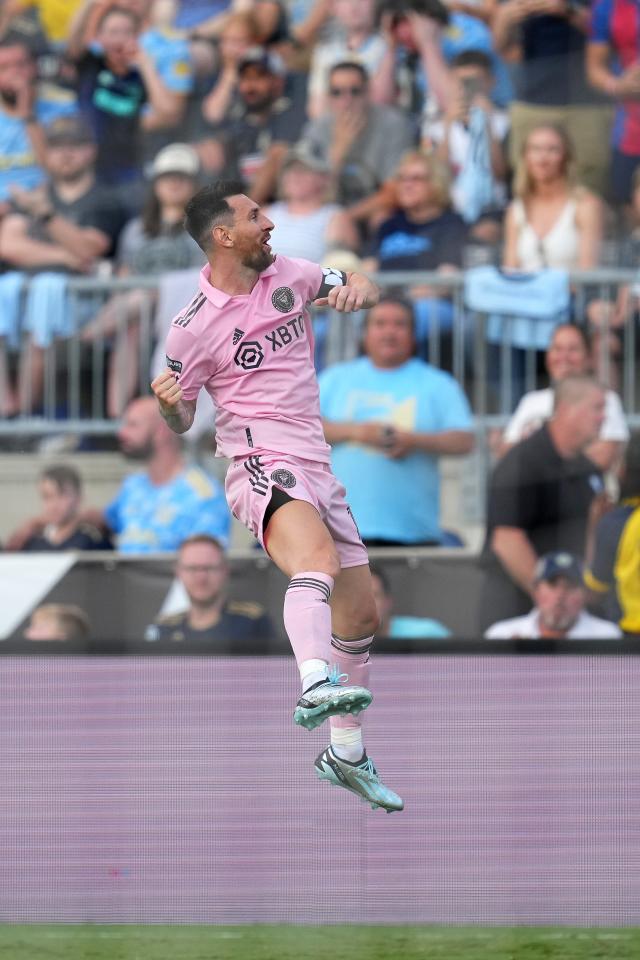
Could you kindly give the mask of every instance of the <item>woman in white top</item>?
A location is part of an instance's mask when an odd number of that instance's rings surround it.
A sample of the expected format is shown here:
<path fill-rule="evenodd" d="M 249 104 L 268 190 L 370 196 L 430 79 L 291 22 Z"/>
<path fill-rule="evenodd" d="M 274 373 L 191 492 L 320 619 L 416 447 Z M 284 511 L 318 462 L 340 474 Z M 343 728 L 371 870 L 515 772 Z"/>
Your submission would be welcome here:
<path fill-rule="evenodd" d="M 553 386 L 566 377 L 587 374 L 590 370 L 590 349 L 587 335 L 584 328 L 564 323 L 556 326 L 545 356 L 545 364 L 551 386 L 547 388 L 528 392 L 521 399 L 505 430 L 501 446 L 497 452 L 501 455 L 514 444 L 524 439 L 544 424 L 553 414 Z M 605 472 L 612 470 L 617 466 L 630 435 L 629 429 L 619 395 L 608 388 L 605 395 L 605 415 L 599 438 L 586 449 L 585 454 Z"/>
<path fill-rule="evenodd" d="M 562 129 L 551 124 L 543 124 L 533 128 L 524 142 L 521 159 L 516 171 L 514 187 L 515 198 L 508 206 L 505 222 L 504 268 L 531 272 L 546 268 L 571 269 L 590 269 L 598 264 L 603 234 L 604 211 L 601 200 L 585 188 L 574 184 L 571 175 L 573 152 L 570 140 Z"/>

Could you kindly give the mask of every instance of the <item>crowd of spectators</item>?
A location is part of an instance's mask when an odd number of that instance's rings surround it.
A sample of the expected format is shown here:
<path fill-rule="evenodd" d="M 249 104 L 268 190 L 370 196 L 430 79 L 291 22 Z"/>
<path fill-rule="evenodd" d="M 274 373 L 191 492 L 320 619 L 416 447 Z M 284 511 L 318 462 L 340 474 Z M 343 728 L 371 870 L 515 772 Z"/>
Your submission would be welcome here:
<path fill-rule="evenodd" d="M 463 542 L 441 526 L 438 459 L 469 454 L 474 444 L 472 412 L 463 387 L 453 378 L 454 306 L 450 279 L 478 259 L 512 272 L 591 270 L 619 250 L 619 264 L 637 268 L 640 213 L 640 60 L 636 27 L 619 16 L 614 0 L 455 0 L 66 0 L 5 0 L 0 11 L 0 419 L 17 418 L 42 411 L 46 351 L 59 340 L 74 338 L 86 352 L 106 345 L 105 416 L 122 420 L 121 452 L 144 463 L 105 512 L 82 512 L 80 479 L 71 470 L 41 474 L 42 514 L 16 531 L 5 546 L 20 549 L 117 547 L 121 551 L 173 550 L 194 533 L 228 541 L 230 516 L 217 482 L 188 461 L 139 390 L 143 343 L 160 294 L 148 283 L 124 292 L 74 297 L 67 290 L 69 277 L 162 278 L 202 266 L 202 254 L 181 227 L 184 207 L 199 185 L 221 176 L 239 178 L 273 221 L 273 250 L 337 266 L 348 256 L 367 271 L 415 273 L 415 282 L 391 289 L 360 325 L 362 355 L 320 372 L 322 415 L 336 475 L 344 484 L 364 540 L 371 545 L 451 545 Z M 513 396 L 515 412 L 503 436 L 495 437 L 483 569 L 488 579 L 479 629 L 500 618 L 526 615 L 541 579 L 535 572 L 541 553 L 563 550 L 583 560 L 601 508 L 603 483 L 618 484 L 629 432 L 619 394 L 625 333 L 636 321 L 637 288 L 626 284 L 612 297 L 571 295 L 568 310 L 540 345 L 537 391 Z M 591 569 L 594 592 L 608 590 L 616 562 Z M 473 364 L 473 332 L 466 323 L 464 359 Z M 441 276 L 428 286 L 420 275 L 426 271 Z"/>

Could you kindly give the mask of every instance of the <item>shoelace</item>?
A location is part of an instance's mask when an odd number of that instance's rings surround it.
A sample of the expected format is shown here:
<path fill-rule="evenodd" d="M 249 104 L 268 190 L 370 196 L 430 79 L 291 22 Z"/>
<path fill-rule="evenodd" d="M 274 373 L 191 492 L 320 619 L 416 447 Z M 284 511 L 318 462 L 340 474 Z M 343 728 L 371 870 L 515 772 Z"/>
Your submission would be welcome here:
<path fill-rule="evenodd" d="M 359 774 L 364 774 L 365 778 L 371 780 L 378 780 L 377 772 L 371 759 L 369 757 L 363 764 L 359 765 L 355 768 Z"/>
<path fill-rule="evenodd" d="M 339 685 L 343 681 L 346 683 L 348 680 L 348 675 L 344 673 L 340 673 L 338 664 L 332 665 L 327 678 L 327 682 L 333 685 Z"/>

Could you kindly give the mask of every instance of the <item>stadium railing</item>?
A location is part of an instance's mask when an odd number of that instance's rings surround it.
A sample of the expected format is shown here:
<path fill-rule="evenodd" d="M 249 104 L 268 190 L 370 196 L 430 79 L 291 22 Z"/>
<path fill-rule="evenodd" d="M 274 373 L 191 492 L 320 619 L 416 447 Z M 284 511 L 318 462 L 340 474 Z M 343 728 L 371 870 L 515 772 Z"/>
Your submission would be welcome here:
<path fill-rule="evenodd" d="M 484 430 L 503 424 L 518 397 L 516 391 L 533 389 L 539 372 L 540 352 L 532 346 L 519 352 L 512 350 L 513 319 L 506 320 L 500 344 L 490 345 L 487 341 L 488 315 L 465 307 L 464 273 L 449 275 L 413 272 L 389 272 L 374 277 L 383 289 L 401 291 L 415 301 L 412 291 L 428 285 L 434 298 L 446 304 L 445 309 L 432 309 L 429 319 L 422 315 L 419 354 L 436 365 L 445 367 L 465 387 L 480 428 Z M 82 344 L 78 336 L 56 337 L 45 351 L 45 387 L 42 408 L 36 416 L 23 411 L 17 418 L 0 421 L 0 436 L 13 434 L 44 435 L 51 433 L 115 434 L 118 421 L 107 416 L 105 400 L 106 367 L 116 338 L 126 336 L 130 321 L 122 305 L 116 309 L 117 331 L 113 337 L 98 336 L 91 344 Z M 132 290 L 147 292 L 148 298 L 143 295 L 138 327 L 139 354 L 137 375 L 138 393 L 148 393 L 152 358 L 155 347 L 164 340 L 165 330 L 159 329 L 155 314 L 156 279 L 136 276 L 121 279 L 70 278 L 67 285 L 69 317 L 72 323 L 83 300 L 103 298 L 105 302 L 114 294 Z M 315 316 L 318 367 L 354 357 L 359 351 L 362 315 L 324 314 Z M 594 298 L 613 303 L 620 287 L 637 282 L 637 271 L 608 268 L 570 273 L 572 303 L 570 315 L 575 322 L 585 323 L 586 303 Z M 636 318 L 630 314 L 622 330 L 619 387 L 625 411 L 633 424 L 640 419 Z M 599 374 L 607 379 L 615 361 L 605 349 Z M 517 378 L 513 368 L 516 363 L 522 369 Z M 28 290 L 29 278 L 25 277 L 24 292 Z M 532 340 L 536 320 L 531 320 Z M 523 303 L 522 310 L 526 317 L 527 303 Z M 607 331 L 606 326 L 601 330 L 606 341 Z"/>
<path fill-rule="evenodd" d="M 453 274 L 410 272 L 380 273 L 374 276 L 384 291 L 398 291 L 416 301 L 415 293 L 429 286 L 432 298 L 430 306 L 418 305 L 419 355 L 449 370 L 466 391 L 474 413 L 477 443 L 461 482 L 461 509 L 467 523 L 482 522 L 491 454 L 488 440 L 491 430 L 503 427 L 520 393 L 534 388 L 540 377 L 542 352 L 534 347 L 512 349 L 516 326 L 522 338 L 523 318 L 504 317 L 500 342 L 488 343 L 491 320 L 489 313 L 470 309 L 465 303 L 465 281 L 469 271 Z M 100 336 L 86 345 L 75 335 L 55 338 L 45 352 L 44 399 L 38 415 L 24 413 L 12 419 L 0 419 L 0 439 L 31 436 L 34 440 L 51 435 L 114 436 L 119 422 L 107 415 L 105 398 L 108 363 L 118 337 L 127 337 L 130 320 L 121 304 L 116 308 L 117 330 L 114 336 Z M 138 323 L 137 393 L 148 393 L 152 368 L 162 362 L 162 347 L 170 319 L 157 310 L 159 279 L 132 275 L 126 278 L 69 278 L 67 285 L 69 319 L 87 313 L 81 303 L 107 301 L 116 294 L 133 290 L 142 291 Z M 348 315 L 318 311 L 314 317 L 317 368 L 357 356 L 360 347 L 363 312 Z M 631 311 L 621 332 L 619 370 L 614 365 L 617 361 L 604 350 L 599 374 L 605 378 L 615 370 L 623 404 L 631 428 L 640 427 L 640 407 L 636 316 Z M 613 304 L 621 287 L 638 283 L 636 270 L 608 268 L 570 273 L 571 304 L 569 314 L 575 323 L 586 324 L 586 304 L 595 299 Z M 531 343 L 535 343 L 536 319 L 527 318 L 531 332 Z M 184 288 L 185 272 L 175 278 Z M 28 293 L 29 278 L 25 276 L 23 295 Z M 522 313 L 526 316 L 531 304 L 522 303 Z M 608 341 L 606 325 L 602 329 L 603 339 Z"/>

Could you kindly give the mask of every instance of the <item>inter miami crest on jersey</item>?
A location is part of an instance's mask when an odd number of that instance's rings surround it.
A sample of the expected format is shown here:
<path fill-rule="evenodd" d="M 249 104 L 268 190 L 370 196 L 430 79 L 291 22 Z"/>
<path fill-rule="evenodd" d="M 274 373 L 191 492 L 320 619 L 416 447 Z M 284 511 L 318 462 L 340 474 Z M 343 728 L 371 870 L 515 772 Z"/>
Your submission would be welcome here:
<path fill-rule="evenodd" d="M 294 294 L 291 288 L 286 286 L 280 286 L 272 293 L 272 304 L 279 312 L 288 313 L 293 307 L 295 300 Z"/>

